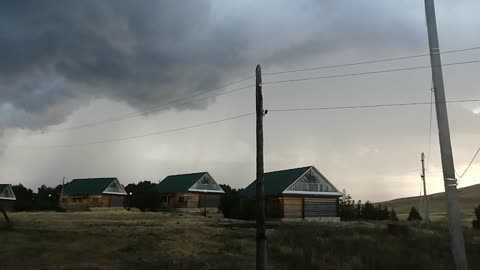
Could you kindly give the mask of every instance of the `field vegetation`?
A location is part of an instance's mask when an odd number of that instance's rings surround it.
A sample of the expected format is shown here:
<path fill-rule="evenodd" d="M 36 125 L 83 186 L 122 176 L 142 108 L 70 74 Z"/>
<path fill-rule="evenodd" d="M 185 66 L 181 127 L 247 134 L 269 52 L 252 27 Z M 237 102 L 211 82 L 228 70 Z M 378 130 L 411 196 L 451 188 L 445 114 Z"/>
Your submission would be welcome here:
<path fill-rule="evenodd" d="M 255 231 L 253 222 L 154 212 L 95 211 L 79 213 L 64 213 L 46 212 L 9 214 L 15 226 L 12 230 L 1 229 L 0 234 L 0 258 L 2 269 L 254 269 L 255 247 Z M 386 222 L 355 221 L 330 224 L 310 222 L 268 224 L 269 252 L 269 263 L 272 269 L 419 269 L 452 269 L 451 264 L 447 228 L 439 222 L 427 228 L 420 224 L 408 224 L 408 230 L 400 235 L 388 234 Z M 480 232 L 467 228 L 465 232 L 468 255 L 472 269 L 480 269 Z M 0 226 L 6 225 L 1 220 Z"/>

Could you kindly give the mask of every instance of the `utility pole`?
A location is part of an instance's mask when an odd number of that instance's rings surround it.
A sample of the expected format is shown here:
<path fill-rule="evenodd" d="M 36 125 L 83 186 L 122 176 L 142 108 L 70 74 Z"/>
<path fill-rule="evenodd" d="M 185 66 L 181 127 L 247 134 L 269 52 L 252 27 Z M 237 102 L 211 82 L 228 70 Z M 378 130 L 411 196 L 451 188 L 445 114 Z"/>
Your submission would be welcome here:
<path fill-rule="evenodd" d="M 264 168 L 263 145 L 263 118 L 265 114 L 263 107 L 262 85 L 261 70 L 261 66 L 257 64 L 256 71 L 256 152 L 256 163 L 257 167 L 256 174 L 256 199 L 257 207 L 256 224 L 257 228 L 256 233 L 256 270 L 267 270 L 267 262 L 266 255 L 267 251 L 266 244 L 265 217 L 265 207 L 264 184 Z"/>
<path fill-rule="evenodd" d="M 421 154 L 422 173 L 421 177 L 423 182 L 424 199 L 423 204 L 423 205 L 425 216 L 425 223 L 428 224 L 430 223 L 429 214 L 429 210 L 428 199 L 426 190 L 426 186 L 425 171 L 424 160 L 425 156 L 423 152 Z"/>
<path fill-rule="evenodd" d="M 65 177 L 63 177 L 62 182 L 61 192 L 59 200 L 59 206 L 62 207 L 63 207 L 62 201 L 63 199 L 64 193 Z"/>
<path fill-rule="evenodd" d="M 447 108 L 445 101 L 445 95 L 438 37 L 434 4 L 434 0 L 425 0 L 425 8 L 428 36 L 431 66 L 436 108 L 437 118 L 444 182 L 448 206 L 448 219 L 451 248 L 456 270 L 468 270 L 468 265 L 466 256 L 459 201 L 459 197 L 457 189 L 457 181 L 455 177 L 455 173 L 448 121 Z"/>

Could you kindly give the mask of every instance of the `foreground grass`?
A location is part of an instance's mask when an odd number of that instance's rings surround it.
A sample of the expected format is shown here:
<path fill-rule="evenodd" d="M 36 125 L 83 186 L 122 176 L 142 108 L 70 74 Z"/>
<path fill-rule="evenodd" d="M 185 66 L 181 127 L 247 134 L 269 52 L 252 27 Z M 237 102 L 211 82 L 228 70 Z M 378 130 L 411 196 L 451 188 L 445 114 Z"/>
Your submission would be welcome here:
<path fill-rule="evenodd" d="M 254 269 L 255 253 L 255 231 L 251 223 L 212 218 L 173 215 L 158 213 L 104 212 L 91 212 L 87 213 L 19 213 L 11 215 L 15 227 L 12 231 L 0 230 L 0 255 L 1 269 Z M 418 269 L 452 269 L 446 228 L 440 225 L 435 225 L 428 228 L 413 227 L 410 234 L 403 236 L 393 236 L 387 233 L 385 224 L 362 223 L 321 224 L 315 223 L 276 224 L 268 230 L 269 242 L 269 262 L 272 269 Z M 471 269 L 480 269 L 480 234 L 467 230 L 466 239 Z"/>

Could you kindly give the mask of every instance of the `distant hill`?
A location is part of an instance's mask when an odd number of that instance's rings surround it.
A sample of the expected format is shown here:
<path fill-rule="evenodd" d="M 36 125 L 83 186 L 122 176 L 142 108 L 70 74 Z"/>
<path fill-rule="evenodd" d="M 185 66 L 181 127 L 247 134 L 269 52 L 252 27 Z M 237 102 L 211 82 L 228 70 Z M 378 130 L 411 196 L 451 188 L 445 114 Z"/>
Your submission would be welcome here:
<path fill-rule="evenodd" d="M 458 189 L 460 197 L 460 201 L 461 205 L 463 211 L 472 211 L 476 206 L 480 205 L 480 184 L 470 186 L 461 188 Z M 396 212 L 401 214 L 405 214 L 409 212 L 412 206 L 418 207 L 419 203 L 419 196 L 402 198 L 389 201 L 374 203 L 385 205 L 389 208 L 394 208 Z M 446 213 L 446 201 L 445 192 L 428 195 L 429 208 L 431 213 Z"/>

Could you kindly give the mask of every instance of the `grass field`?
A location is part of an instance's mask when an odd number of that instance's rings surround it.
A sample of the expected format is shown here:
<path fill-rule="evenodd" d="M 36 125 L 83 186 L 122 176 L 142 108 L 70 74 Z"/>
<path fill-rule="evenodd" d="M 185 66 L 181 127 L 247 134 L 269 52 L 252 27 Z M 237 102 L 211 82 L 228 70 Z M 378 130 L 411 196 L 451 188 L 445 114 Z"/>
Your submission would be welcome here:
<path fill-rule="evenodd" d="M 0 261 L 1 269 L 254 269 L 255 243 L 255 231 L 251 223 L 214 218 L 157 213 L 148 213 L 120 211 L 114 212 L 56 213 L 16 213 L 11 215 L 14 225 L 14 230 L 0 230 Z M 450 255 L 446 228 L 439 223 L 428 228 L 413 226 L 409 235 L 395 236 L 386 233 L 386 224 L 380 223 L 353 222 L 349 223 L 325 224 L 302 222 L 304 223 L 272 224 L 268 228 L 270 269 L 416 269 L 423 265 L 422 269 L 451 269 Z M 480 233 L 466 229 L 466 239 L 471 269 L 480 269 Z"/>

